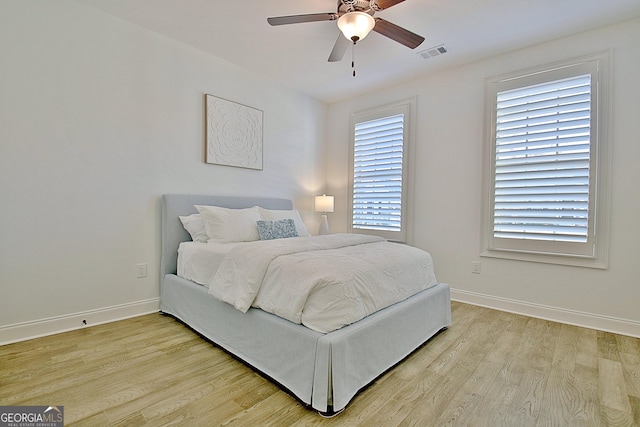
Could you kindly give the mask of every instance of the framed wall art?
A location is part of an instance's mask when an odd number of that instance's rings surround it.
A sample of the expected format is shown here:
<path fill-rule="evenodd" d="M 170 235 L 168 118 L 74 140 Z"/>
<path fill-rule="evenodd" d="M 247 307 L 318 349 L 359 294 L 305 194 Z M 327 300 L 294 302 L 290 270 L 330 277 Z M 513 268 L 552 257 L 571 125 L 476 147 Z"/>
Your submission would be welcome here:
<path fill-rule="evenodd" d="M 215 96 L 206 94 L 206 138 L 205 163 L 212 164 L 263 170 L 263 111 Z"/>

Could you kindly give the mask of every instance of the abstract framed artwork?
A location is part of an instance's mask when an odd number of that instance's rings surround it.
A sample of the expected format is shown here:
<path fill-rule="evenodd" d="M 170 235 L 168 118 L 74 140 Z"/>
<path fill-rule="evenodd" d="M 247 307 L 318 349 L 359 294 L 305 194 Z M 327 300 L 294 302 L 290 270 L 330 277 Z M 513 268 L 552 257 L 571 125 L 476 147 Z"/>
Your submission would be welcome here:
<path fill-rule="evenodd" d="M 206 138 L 205 163 L 261 170 L 263 169 L 263 111 L 218 97 L 206 94 Z"/>

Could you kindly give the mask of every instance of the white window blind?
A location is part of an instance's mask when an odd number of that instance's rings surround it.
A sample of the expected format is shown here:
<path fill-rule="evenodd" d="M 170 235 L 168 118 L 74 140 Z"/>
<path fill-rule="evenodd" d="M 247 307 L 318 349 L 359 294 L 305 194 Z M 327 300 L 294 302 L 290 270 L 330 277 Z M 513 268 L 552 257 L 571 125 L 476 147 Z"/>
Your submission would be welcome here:
<path fill-rule="evenodd" d="M 610 85 L 609 52 L 595 54 L 491 78 L 486 81 L 487 113 L 485 184 L 486 196 L 483 200 L 483 256 L 595 268 L 607 268 L 608 256 L 609 172 L 609 135 Z"/>
<path fill-rule="evenodd" d="M 587 74 L 541 84 L 497 93 L 495 152 L 494 222 L 494 237 L 572 242 L 587 242 L 589 233 L 591 126 L 591 75 Z"/>
<path fill-rule="evenodd" d="M 397 232 L 401 231 L 402 221 L 404 114 L 399 114 L 373 120 L 355 123 L 353 162 L 352 228 Z"/>

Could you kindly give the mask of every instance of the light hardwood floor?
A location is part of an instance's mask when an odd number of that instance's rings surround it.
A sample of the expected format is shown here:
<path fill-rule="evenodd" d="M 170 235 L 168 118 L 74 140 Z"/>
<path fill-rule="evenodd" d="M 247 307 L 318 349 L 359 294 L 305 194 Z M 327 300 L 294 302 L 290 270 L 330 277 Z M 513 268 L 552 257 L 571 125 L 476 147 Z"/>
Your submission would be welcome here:
<path fill-rule="evenodd" d="M 0 347 L 0 405 L 64 405 L 66 425 L 106 426 L 169 425 L 204 426 L 445 426 L 640 426 L 640 339 L 606 333 L 452 302 L 453 326 L 434 338 L 359 394 L 343 413 L 332 419 L 325 419 L 305 407 L 271 382 L 209 343 L 172 318 L 154 314 Z"/>

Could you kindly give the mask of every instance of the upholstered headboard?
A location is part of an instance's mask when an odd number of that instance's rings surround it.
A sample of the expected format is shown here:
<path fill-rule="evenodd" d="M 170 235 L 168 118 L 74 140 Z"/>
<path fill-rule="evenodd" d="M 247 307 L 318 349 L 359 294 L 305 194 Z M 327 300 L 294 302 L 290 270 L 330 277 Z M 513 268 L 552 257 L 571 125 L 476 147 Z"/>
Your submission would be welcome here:
<path fill-rule="evenodd" d="M 191 237 L 184 228 L 178 216 L 198 213 L 194 205 L 207 205 L 231 208 L 248 208 L 254 206 L 260 206 L 266 209 L 279 209 L 286 210 L 293 209 L 293 204 L 291 200 L 275 198 L 227 196 L 174 194 L 165 194 L 162 198 L 161 233 L 161 244 L 160 279 L 163 280 L 165 274 L 175 274 L 177 270 L 177 253 L 180 242 L 190 241 Z"/>

